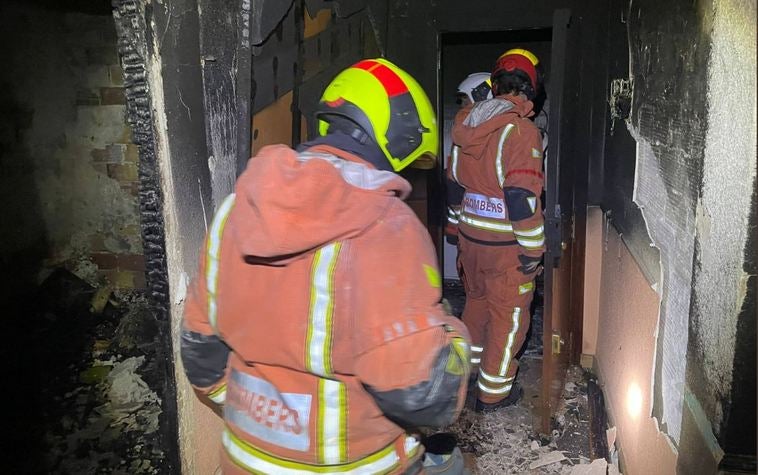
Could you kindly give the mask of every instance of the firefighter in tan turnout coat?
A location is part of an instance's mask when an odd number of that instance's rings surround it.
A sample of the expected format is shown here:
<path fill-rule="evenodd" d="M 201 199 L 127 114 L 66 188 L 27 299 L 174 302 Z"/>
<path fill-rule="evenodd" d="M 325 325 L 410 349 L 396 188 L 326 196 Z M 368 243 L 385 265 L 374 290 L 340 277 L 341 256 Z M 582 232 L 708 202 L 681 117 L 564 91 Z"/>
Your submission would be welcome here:
<path fill-rule="evenodd" d="M 437 125 L 430 101 L 413 78 L 388 60 L 363 60 L 339 74 L 325 90 L 318 111 L 320 137 L 294 150 L 285 146 L 268 146 L 250 160 L 233 193 L 219 207 L 209 231 L 199 271 L 186 306 L 182 332 L 182 358 L 188 379 L 198 391 L 224 407 L 223 473 L 301 474 L 306 473 L 417 473 L 422 469 L 423 447 L 405 428 L 447 425 L 456 418 L 464 402 L 470 357 L 467 331 L 461 322 L 442 311 L 440 279 L 434 249 L 426 230 L 403 200 L 411 192 L 409 183 L 395 173 L 424 154 L 437 155 Z"/>
<path fill-rule="evenodd" d="M 472 335 L 472 363 L 478 366 L 477 384 L 479 393 L 476 409 L 484 411 L 515 403 L 522 393 L 515 382 L 518 366 L 516 356 L 523 345 L 530 321 L 529 307 L 534 289 L 534 279 L 539 270 L 544 247 L 544 228 L 540 198 L 543 187 L 542 158 L 542 143 L 539 131 L 529 118 L 534 114 L 532 100 L 537 89 L 536 58 L 526 50 L 510 50 L 498 59 L 491 78 L 494 97 L 466 107 L 457 114 L 452 134 L 454 144 L 448 169 L 449 187 L 460 185 L 465 190 L 459 203 L 450 203 L 452 210 L 457 208 L 458 270 L 466 292 L 466 304 L 462 318 Z"/>

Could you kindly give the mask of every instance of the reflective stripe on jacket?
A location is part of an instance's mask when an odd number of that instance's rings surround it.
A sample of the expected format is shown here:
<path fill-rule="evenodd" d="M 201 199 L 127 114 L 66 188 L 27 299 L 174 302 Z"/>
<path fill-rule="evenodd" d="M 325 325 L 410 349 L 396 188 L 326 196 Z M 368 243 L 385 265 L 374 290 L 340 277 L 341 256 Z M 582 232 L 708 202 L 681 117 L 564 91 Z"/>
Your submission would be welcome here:
<path fill-rule="evenodd" d="M 464 187 L 466 191 L 460 204 L 459 232 L 462 236 L 485 243 L 520 246 L 524 253 L 536 255 L 544 251 L 544 234 L 543 217 L 540 200 L 544 179 L 542 171 L 542 151 L 539 131 L 528 118 L 532 113 L 532 103 L 521 98 L 512 96 L 502 96 L 469 106 L 461 110 L 456 117 L 452 133 L 456 160 L 452 160 L 448 172 L 448 178 Z M 518 191 L 519 203 L 508 202 L 508 189 Z M 522 210 L 515 210 L 513 206 L 521 206 Z"/>
<path fill-rule="evenodd" d="M 243 471 L 273 473 L 400 473 L 421 456 L 421 446 L 381 412 L 388 401 L 428 380 L 439 355 L 444 355 L 448 389 L 437 397 L 447 420 L 455 417 L 463 403 L 468 372 L 468 333 L 458 319 L 446 315 L 439 304 L 441 286 L 434 249 L 425 229 L 402 199 L 411 190 L 407 182 L 394 173 L 375 170 L 356 158 L 324 145 L 299 154 L 283 146 L 265 147 L 240 178 L 235 191 L 219 207 L 211 225 L 200 269 L 185 306 L 184 331 L 195 335 L 188 347 L 203 339 L 230 349 L 226 367 L 216 371 L 225 376 L 209 385 L 195 388 L 223 405 L 226 428 L 223 439 L 228 465 Z M 182 341 L 183 359 L 187 369 L 204 362 L 185 358 L 204 352 L 186 350 Z"/>

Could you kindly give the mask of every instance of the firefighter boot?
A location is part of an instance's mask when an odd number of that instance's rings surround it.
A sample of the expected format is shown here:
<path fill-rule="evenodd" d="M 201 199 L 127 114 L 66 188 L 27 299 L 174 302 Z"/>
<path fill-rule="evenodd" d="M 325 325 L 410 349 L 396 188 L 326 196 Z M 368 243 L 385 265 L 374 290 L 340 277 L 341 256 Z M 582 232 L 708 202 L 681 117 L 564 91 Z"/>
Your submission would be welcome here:
<path fill-rule="evenodd" d="M 476 412 L 486 413 L 491 412 L 503 407 L 508 407 L 514 405 L 519 402 L 523 395 L 523 390 L 517 382 L 514 382 L 513 386 L 508 396 L 498 402 L 492 403 L 485 403 L 477 399 L 475 409 Z"/>

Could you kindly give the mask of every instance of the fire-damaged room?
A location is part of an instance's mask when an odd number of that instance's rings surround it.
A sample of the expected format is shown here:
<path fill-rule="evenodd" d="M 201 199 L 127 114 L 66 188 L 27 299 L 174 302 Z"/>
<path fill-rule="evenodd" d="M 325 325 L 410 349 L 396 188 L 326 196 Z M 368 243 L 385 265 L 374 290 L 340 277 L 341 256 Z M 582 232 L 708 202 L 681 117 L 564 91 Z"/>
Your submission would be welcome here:
<path fill-rule="evenodd" d="M 525 2 L 360 0 L 10 0 L 0 4 L 0 35 L 6 50 L 0 76 L 0 181 L 6 209 L 0 248 L 8 402 L 3 444 L 5 473 L 227 474 L 723 474 L 756 473 L 756 296 L 758 289 L 756 155 L 756 2 L 751 0 L 574 0 Z"/>

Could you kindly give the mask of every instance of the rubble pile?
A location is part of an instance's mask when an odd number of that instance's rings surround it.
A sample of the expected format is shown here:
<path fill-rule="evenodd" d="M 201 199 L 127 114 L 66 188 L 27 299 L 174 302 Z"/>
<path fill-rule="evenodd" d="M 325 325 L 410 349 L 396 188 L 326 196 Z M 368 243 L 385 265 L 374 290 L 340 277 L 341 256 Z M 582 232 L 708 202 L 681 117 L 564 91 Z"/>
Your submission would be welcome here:
<path fill-rule="evenodd" d="M 587 381 L 590 375 L 578 367 L 570 368 L 555 419 L 551 421 L 551 434 L 538 433 L 540 427 L 537 404 L 540 398 L 543 345 L 543 282 L 538 280 L 532 308 L 532 320 L 526 346 L 520 360 L 519 382 L 524 390 L 524 397 L 518 404 L 489 413 L 479 414 L 470 409 L 474 406 L 476 393 L 472 385 L 469 392 L 467 403 L 459 419 L 452 425 L 442 430 L 456 435 L 458 445 L 468 461 L 467 466 L 471 471 L 484 475 L 529 474 L 594 475 L 619 473 L 616 465 L 607 463 L 605 459 L 591 460 L 589 437 L 590 425 Z M 459 282 L 445 281 L 444 294 L 454 314 L 460 316 L 465 304 L 465 294 Z"/>
<path fill-rule="evenodd" d="M 34 348 L 55 363 L 35 367 L 44 383 L 39 385 L 39 399 L 44 410 L 28 422 L 41 441 L 35 451 L 41 456 L 30 460 L 24 469 L 30 472 L 73 474 L 93 473 L 150 474 L 165 473 L 161 434 L 162 401 L 158 394 L 164 383 L 157 355 L 158 327 L 145 297 L 138 293 L 115 293 L 106 288 L 94 288 L 66 271 L 57 271 L 41 286 L 35 318 L 38 326 Z"/>
<path fill-rule="evenodd" d="M 572 475 L 618 473 L 616 467 L 606 463 L 603 459 L 591 461 L 589 457 L 589 428 L 586 374 L 577 366 L 569 371 L 562 401 L 550 435 L 539 434 L 535 409 L 527 396 L 515 406 L 500 409 L 492 413 L 478 414 L 466 408 L 457 422 L 444 430 L 453 433 L 458 437 L 458 444 L 462 451 L 472 455 L 479 474 L 553 474 Z M 525 374 L 520 375 L 525 385 L 525 394 L 533 393 L 533 388 L 528 387 L 534 379 L 533 374 L 535 366 L 526 366 Z"/>

